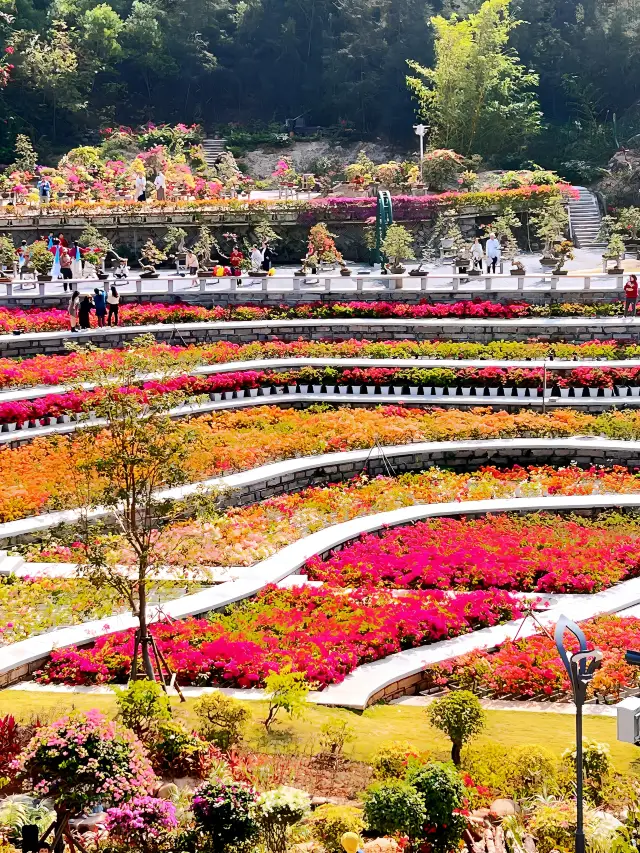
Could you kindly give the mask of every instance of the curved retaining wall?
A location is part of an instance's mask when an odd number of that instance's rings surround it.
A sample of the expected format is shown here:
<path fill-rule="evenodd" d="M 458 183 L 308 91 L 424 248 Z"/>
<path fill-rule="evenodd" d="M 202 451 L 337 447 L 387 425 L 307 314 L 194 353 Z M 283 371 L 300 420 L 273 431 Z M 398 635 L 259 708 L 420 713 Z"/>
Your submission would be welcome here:
<path fill-rule="evenodd" d="M 573 462 L 581 467 L 620 465 L 630 468 L 640 468 L 640 441 L 623 441 L 586 437 L 577 437 L 568 439 L 534 438 L 425 442 L 318 455 L 272 463 L 247 471 L 163 491 L 158 496 L 165 499 L 183 499 L 202 490 L 220 490 L 220 507 L 242 506 L 288 492 L 355 477 L 365 471 L 371 476 L 385 476 L 389 465 L 396 474 L 420 470 L 433 465 L 461 471 L 473 471 L 484 465 L 503 467 L 549 464 L 566 465 Z M 0 541 L 11 542 L 28 541 L 61 524 L 71 524 L 78 521 L 78 510 L 65 510 L 0 524 Z M 104 518 L 108 513 L 99 507 L 88 515 L 94 519 Z"/>
<path fill-rule="evenodd" d="M 539 318 L 511 320 L 441 319 L 412 320 L 408 319 L 346 319 L 244 321 L 164 324 L 97 329 L 73 335 L 66 331 L 0 335 L 0 353 L 6 357 L 26 357 L 41 353 L 63 353 L 65 341 L 89 342 L 103 348 L 118 347 L 140 334 L 153 334 L 157 341 L 191 344 L 229 340 L 241 343 L 279 339 L 343 340 L 351 338 L 365 338 L 373 340 L 436 339 L 484 343 L 499 339 L 526 341 L 532 337 L 553 341 L 569 340 L 576 342 L 598 339 L 635 340 L 640 333 L 640 319 L 607 318 L 561 319 Z"/>
<path fill-rule="evenodd" d="M 255 594 L 266 584 L 275 583 L 295 573 L 313 556 L 325 554 L 363 534 L 432 517 L 511 512 L 570 511 L 586 512 L 614 507 L 640 508 L 640 494 L 628 495 L 564 496 L 474 501 L 412 506 L 348 521 L 317 532 L 284 548 L 278 553 L 253 567 L 243 570 L 238 579 L 163 605 L 163 613 L 175 619 L 224 608 L 230 604 Z M 518 620 L 504 625 L 482 630 L 448 641 L 405 651 L 357 668 L 344 682 L 314 696 L 315 701 L 324 704 L 363 708 L 376 698 L 414 691 L 426 666 L 471 650 L 489 648 L 518 632 L 523 637 L 536 632 L 534 623 L 523 626 Z M 0 660 L 0 688 L 23 679 L 42 666 L 53 649 L 90 643 L 98 637 L 135 627 L 136 621 L 129 613 L 106 620 L 99 620 L 43 634 L 3 648 Z M 640 603 L 640 579 L 634 579 L 592 596 L 580 596 L 575 604 L 564 606 L 564 610 L 572 619 L 585 619 L 602 612 L 613 612 Z M 545 614 L 549 622 L 556 620 L 559 614 L 552 609 Z"/>

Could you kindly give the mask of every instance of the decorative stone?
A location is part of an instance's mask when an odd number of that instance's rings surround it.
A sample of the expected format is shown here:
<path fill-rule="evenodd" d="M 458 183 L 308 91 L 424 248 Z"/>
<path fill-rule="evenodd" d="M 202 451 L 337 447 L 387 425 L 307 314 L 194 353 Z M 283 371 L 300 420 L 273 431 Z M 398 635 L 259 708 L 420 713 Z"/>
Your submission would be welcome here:
<path fill-rule="evenodd" d="M 514 800 L 505 798 L 499 798 L 492 803 L 490 809 L 491 814 L 503 819 L 508 816 L 517 814 L 521 811 L 520 807 Z"/>

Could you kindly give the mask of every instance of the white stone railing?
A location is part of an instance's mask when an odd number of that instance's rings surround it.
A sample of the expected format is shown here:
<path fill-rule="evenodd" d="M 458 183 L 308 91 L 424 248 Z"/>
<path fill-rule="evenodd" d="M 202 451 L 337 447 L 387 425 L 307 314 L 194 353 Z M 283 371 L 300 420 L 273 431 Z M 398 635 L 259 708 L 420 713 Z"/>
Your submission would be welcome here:
<path fill-rule="evenodd" d="M 473 276 L 445 271 L 436 271 L 420 276 L 381 274 L 377 272 L 344 276 L 334 273 L 321 273 L 300 277 L 287 273 L 258 277 L 245 273 L 239 278 L 234 276 L 214 277 L 184 277 L 162 271 L 157 278 L 144 278 L 133 275 L 126 279 L 108 279 L 122 295 L 142 296 L 179 294 L 183 296 L 218 293 L 267 292 L 275 295 L 305 292 L 342 294 L 353 297 L 360 293 L 385 291 L 418 291 L 424 294 L 443 294 L 469 293 L 475 295 L 494 293 L 515 295 L 591 292 L 623 296 L 624 275 L 570 273 L 557 276 L 550 272 L 528 273 L 518 276 L 501 274 Z M 35 278 L 24 278 L 0 284 L 0 304 L 6 300 L 32 300 L 35 295 L 39 297 L 54 296 L 64 298 L 71 294 L 62 290 L 62 280 L 40 281 Z M 71 280 L 72 289 L 91 293 L 94 287 L 102 287 L 102 282 L 97 279 L 84 278 Z"/>

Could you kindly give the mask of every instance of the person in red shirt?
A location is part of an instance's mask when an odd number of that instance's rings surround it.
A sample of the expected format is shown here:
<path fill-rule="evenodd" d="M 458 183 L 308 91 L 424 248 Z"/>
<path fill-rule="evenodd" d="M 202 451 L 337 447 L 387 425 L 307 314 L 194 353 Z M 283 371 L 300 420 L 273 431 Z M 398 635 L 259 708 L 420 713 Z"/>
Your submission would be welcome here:
<path fill-rule="evenodd" d="M 624 286 L 625 301 L 624 312 L 624 316 L 635 316 L 636 312 L 638 296 L 638 282 L 636 274 L 632 274 Z"/>

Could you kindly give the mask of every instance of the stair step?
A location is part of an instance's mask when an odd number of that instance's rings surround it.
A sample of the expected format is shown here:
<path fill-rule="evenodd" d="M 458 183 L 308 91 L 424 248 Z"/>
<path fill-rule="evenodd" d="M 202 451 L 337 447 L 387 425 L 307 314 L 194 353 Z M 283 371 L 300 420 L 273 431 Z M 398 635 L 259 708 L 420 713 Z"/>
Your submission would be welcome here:
<path fill-rule="evenodd" d="M 0 575 L 5 576 L 11 575 L 24 565 L 25 561 L 20 555 L 12 556 L 7 556 L 5 551 L 5 556 L 0 561 Z"/>

